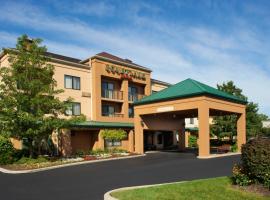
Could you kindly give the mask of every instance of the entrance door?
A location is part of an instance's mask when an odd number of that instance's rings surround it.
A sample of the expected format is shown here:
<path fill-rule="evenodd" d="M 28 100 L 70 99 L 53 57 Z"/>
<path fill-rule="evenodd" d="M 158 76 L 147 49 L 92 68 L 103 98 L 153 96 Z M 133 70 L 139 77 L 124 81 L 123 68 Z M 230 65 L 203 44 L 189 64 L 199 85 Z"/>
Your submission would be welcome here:
<path fill-rule="evenodd" d="M 156 146 L 154 144 L 154 133 L 152 132 L 147 132 L 147 130 L 144 134 L 144 149 L 145 151 L 150 150 L 155 150 L 156 148 Z"/>
<path fill-rule="evenodd" d="M 167 148 L 172 146 L 173 144 L 173 133 L 169 131 L 164 132 L 166 131 L 163 132 L 164 144 L 164 148 Z"/>

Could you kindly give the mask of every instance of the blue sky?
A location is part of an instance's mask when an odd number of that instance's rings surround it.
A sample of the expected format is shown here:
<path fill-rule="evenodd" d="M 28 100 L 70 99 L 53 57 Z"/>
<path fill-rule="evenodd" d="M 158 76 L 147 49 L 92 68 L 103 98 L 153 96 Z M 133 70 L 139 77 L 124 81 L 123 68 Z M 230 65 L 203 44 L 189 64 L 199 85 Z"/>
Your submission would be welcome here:
<path fill-rule="evenodd" d="M 153 69 L 153 78 L 175 83 L 187 78 L 192 78 L 213 86 L 224 81 L 233 80 L 237 86 L 243 89 L 244 94 L 248 96 L 250 100 L 260 104 L 260 112 L 270 115 L 270 19 L 270 1 L 240 0 L 235 1 L 231 0 L 200 0 L 190 0 L 182 1 L 178 0 L 128 1 L 69 1 L 53 0 L 35 1 L 27 0 L 13 1 L 0 0 L 1 9 L 0 18 L 0 47 L 11 47 L 15 45 L 17 36 L 25 33 L 32 37 L 42 38 L 49 51 L 83 59 L 102 51 L 106 51 L 121 57 L 130 59 L 139 64 Z"/>

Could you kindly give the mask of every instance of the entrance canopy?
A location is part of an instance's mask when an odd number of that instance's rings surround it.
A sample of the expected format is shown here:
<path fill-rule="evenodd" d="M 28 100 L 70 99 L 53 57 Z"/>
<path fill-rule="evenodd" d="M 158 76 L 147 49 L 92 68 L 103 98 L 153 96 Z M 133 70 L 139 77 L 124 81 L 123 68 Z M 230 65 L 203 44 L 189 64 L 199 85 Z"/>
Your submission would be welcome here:
<path fill-rule="evenodd" d="M 161 91 L 146 97 L 134 103 L 135 117 L 135 151 L 138 153 L 143 153 L 143 131 L 149 129 L 150 125 L 152 129 L 155 124 L 169 129 L 183 125 L 183 119 L 185 118 L 198 117 L 199 123 L 199 137 L 198 141 L 199 149 L 199 158 L 208 157 L 210 153 L 210 139 L 209 116 L 217 116 L 231 114 L 237 114 L 238 118 L 237 125 L 237 136 L 238 150 L 240 151 L 242 145 L 246 140 L 246 102 L 245 100 L 221 91 L 192 79 L 187 79 Z M 166 118 L 162 118 L 165 114 Z"/>

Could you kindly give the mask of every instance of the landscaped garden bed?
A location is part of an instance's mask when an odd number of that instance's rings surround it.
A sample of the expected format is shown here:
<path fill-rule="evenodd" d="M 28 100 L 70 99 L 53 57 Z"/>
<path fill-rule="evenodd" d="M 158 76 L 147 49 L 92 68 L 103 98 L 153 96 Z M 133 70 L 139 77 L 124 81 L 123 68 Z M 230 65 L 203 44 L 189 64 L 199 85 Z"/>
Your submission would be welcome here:
<path fill-rule="evenodd" d="M 56 157 L 40 156 L 36 158 L 23 157 L 16 161 L 10 164 L 0 165 L 1 168 L 12 170 L 26 170 L 37 169 L 54 166 L 67 164 L 72 163 L 91 161 L 100 160 L 104 160 L 112 158 L 116 158 L 132 156 L 137 155 L 137 154 L 127 152 L 127 151 L 119 149 L 106 149 L 104 150 L 98 149 L 96 150 L 90 151 L 88 152 L 78 151 L 74 157 L 66 158 Z"/>
<path fill-rule="evenodd" d="M 243 188 L 236 187 L 231 184 L 231 179 L 228 177 L 221 177 L 219 178 L 215 178 L 202 180 L 198 180 L 180 183 L 172 184 L 165 184 L 167 185 L 149 187 L 130 190 L 125 190 L 117 192 L 112 193 L 112 196 L 120 200 L 143 200 L 141 199 L 154 200 L 158 199 L 161 200 L 180 200 L 184 199 L 197 200 L 218 200 L 216 199 L 225 200 L 236 200 L 240 199 L 251 200 L 269 200 L 270 196 L 266 196 L 267 192 L 263 194 L 247 191 Z"/>

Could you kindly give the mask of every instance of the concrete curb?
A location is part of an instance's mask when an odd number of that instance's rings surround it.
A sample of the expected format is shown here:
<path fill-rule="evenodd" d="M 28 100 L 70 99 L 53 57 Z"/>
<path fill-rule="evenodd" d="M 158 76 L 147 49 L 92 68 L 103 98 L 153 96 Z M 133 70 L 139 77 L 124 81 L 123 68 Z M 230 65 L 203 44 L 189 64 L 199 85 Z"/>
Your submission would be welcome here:
<path fill-rule="evenodd" d="M 67 167 L 72 166 L 88 164 L 102 162 L 117 160 L 128 159 L 136 158 L 146 156 L 146 154 L 141 154 L 143 155 L 138 155 L 122 157 L 115 158 L 103 159 L 99 160 L 85 161 L 70 163 L 59 165 L 47 167 L 37 169 L 27 170 L 11 170 L 5 169 L 0 167 L 0 172 L 10 174 L 18 174 L 33 173 L 42 171 L 46 171 L 54 169 Z"/>
<path fill-rule="evenodd" d="M 188 182 L 186 181 L 181 181 L 179 182 L 173 182 L 167 183 L 157 184 L 145 185 L 137 186 L 125 187 L 116 189 L 109 191 L 104 194 L 104 200 L 119 200 L 116 198 L 111 196 L 111 193 L 116 192 L 135 189 L 145 188 L 159 186 L 174 184 L 183 183 Z"/>
<path fill-rule="evenodd" d="M 198 159 L 208 159 L 215 158 L 224 157 L 237 155 L 241 155 L 241 153 L 239 152 L 234 152 L 236 153 L 231 153 L 217 154 L 212 154 L 208 156 L 197 156 Z"/>

